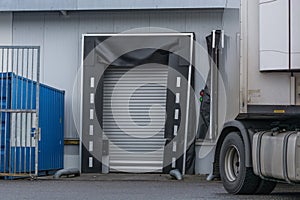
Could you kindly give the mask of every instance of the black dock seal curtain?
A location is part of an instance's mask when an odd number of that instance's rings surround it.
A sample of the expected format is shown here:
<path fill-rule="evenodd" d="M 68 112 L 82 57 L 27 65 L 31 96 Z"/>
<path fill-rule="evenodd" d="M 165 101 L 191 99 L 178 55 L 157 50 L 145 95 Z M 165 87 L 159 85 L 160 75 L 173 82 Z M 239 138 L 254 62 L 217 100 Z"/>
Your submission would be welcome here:
<path fill-rule="evenodd" d="M 220 52 L 221 34 L 222 34 L 221 30 L 217 30 L 215 33 L 215 48 L 213 48 L 213 33 L 206 37 L 207 47 L 209 59 L 210 68 L 204 89 L 203 88 L 204 93 L 203 100 L 200 106 L 199 124 L 197 132 L 197 139 L 201 139 L 202 140 L 206 139 L 207 134 L 208 134 L 210 123 L 210 108 L 211 100 L 210 102 L 211 82 L 211 68 L 215 66 L 219 69 L 219 60 Z"/>
<path fill-rule="evenodd" d="M 184 78 L 188 79 L 188 71 L 190 63 L 174 53 L 160 49 L 142 48 L 126 53 L 115 60 L 109 65 L 115 67 L 131 67 L 133 68 L 137 66 L 149 63 L 155 63 L 165 65 L 167 65 L 169 69 L 175 69 Z M 164 152 L 164 164 L 163 173 L 168 173 L 171 169 L 171 160 L 172 148 L 166 148 L 167 144 L 175 137 L 173 134 L 173 128 L 176 123 L 180 124 L 182 110 L 186 109 L 174 104 L 175 94 L 168 89 L 167 91 L 166 114 L 165 132 L 164 134 L 166 141 Z M 186 174 L 194 174 L 195 152 L 195 142 L 196 130 L 189 130 L 189 137 L 192 142 L 188 142 L 186 157 Z M 103 119 L 102 115 L 103 105 L 103 75 L 99 81 L 96 89 L 95 100 L 95 109 L 97 118 L 100 125 L 102 128 Z M 91 168 L 87 165 L 89 156 L 92 156 L 84 146 L 82 146 L 82 171 L 85 172 L 101 173 L 101 167 L 102 165 L 101 160 L 97 160 L 95 167 Z M 90 36 L 84 40 L 84 58 L 99 44 L 109 37 L 106 36 Z M 182 171 L 183 154 L 183 145 L 182 148 L 182 153 L 177 157 L 176 168 Z M 168 88 L 173 87 L 169 84 L 171 80 L 175 80 L 178 75 L 172 74 L 172 70 L 168 70 Z M 177 122 L 174 118 L 174 110 L 178 108 L 180 110 L 179 115 Z M 190 115 L 189 127 L 195 124 L 195 118 Z M 183 144 L 185 138 L 180 136 L 177 141 Z M 191 108 L 195 112 L 195 102 L 191 102 Z M 183 89 L 187 92 L 187 85 Z M 176 42 L 171 45 L 176 45 Z M 191 101 L 195 98 L 191 98 Z M 185 122 L 181 122 L 183 125 Z"/>

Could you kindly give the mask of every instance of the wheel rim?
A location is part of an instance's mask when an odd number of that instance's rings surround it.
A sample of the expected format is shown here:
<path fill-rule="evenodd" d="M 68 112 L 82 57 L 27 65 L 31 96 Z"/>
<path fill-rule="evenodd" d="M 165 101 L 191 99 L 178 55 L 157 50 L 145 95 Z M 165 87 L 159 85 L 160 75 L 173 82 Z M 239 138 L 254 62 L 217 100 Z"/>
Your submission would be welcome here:
<path fill-rule="evenodd" d="M 228 148 L 228 149 L 225 156 L 225 173 L 228 180 L 232 182 L 236 180 L 239 175 L 240 169 L 240 154 L 236 146 L 232 145 Z"/>

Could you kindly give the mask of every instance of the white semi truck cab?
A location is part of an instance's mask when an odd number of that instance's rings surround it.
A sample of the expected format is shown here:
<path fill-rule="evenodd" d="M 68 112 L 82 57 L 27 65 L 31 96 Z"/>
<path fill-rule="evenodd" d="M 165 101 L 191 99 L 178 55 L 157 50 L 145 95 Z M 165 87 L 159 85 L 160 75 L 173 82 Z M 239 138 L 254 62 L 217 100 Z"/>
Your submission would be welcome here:
<path fill-rule="evenodd" d="M 233 9 L 224 10 L 223 31 L 228 37 L 224 47 L 213 45 L 219 57 L 215 73 L 212 68 L 209 91 L 210 95 L 210 132 L 217 134 L 216 141 L 213 175 L 221 177 L 225 189 L 231 194 L 268 194 L 273 190 L 277 182 L 284 182 L 292 184 L 300 183 L 300 38 L 300 0 L 239 0 L 240 8 L 238 13 Z M 237 29 L 231 28 L 238 26 L 233 24 L 239 24 Z M 224 88 L 225 92 L 220 91 Z"/>

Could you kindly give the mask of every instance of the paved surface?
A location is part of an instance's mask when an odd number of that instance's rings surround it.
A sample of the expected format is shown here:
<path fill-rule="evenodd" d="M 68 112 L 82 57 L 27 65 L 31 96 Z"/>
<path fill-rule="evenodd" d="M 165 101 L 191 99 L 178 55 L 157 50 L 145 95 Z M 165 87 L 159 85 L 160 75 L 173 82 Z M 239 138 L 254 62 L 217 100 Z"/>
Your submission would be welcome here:
<path fill-rule="evenodd" d="M 0 180 L 0 199 L 7 200 L 44 200 L 48 199 L 61 200 L 92 200 L 96 199 L 111 200 L 127 199 L 134 200 L 175 200 L 214 199 L 253 199 L 257 200 L 264 199 L 300 199 L 300 186 L 294 186 L 279 184 L 271 195 L 263 196 L 235 196 L 227 194 L 223 188 L 221 182 L 206 182 L 203 177 L 193 176 L 188 177 L 183 181 L 171 180 L 169 176 L 165 175 L 112 175 L 108 176 L 102 175 L 90 175 L 73 178 L 54 180 L 51 178 L 43 178 L 35 181 L 25 180 L 16 180 L 12 181 Z"/>

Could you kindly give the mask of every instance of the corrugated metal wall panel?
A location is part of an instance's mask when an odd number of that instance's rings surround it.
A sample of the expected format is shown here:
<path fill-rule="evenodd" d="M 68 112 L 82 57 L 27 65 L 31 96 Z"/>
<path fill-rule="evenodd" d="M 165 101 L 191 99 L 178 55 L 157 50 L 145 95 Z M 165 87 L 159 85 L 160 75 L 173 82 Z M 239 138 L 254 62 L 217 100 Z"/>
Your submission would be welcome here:
<path fill-rule="evenodd" d="M 171 16 L 169 12 L 153 12 L 149 13 L 150 19 L 149 17 L 150 23 L 150 27 L 160 27 L 178 31 L 181 32 L 186 32 L 186 18 L 187 12 L 180 11 L 174 12 L 171 14 Z"/>
<path fill-rule="evenodd" d="M 114 31 L 112 32 L 120 32 L 127 31 L 131 29 L 136 29 L 142 27 L 148 27 L 150 26 L 150 22 L 149 11 L 143 11 L 145 12 L 138 11 L 137 12 L 133 12 L 129 15 L 125 15 L 122 13 L 118 13 L 114 14 L 114 19 L 113 17 L 114 23 Z"/>
<path fill-rule="evenodd" d="M 0 44 L 3 45 L 11 45 L 12 43 L 12 20 L 13 16 L 11 12 L 7 12 L 3 13 L 0 13 L 0 36 L 1 34 L 0 40 Z"/>
<path fill-rule="evenodd" d="M 114 31 L 114 14 L 113 14 L 110 12 L 102 12 L 104 13 L 96 12 L 84 12 L 79 14 L 80 19 L 79 20 L 79 34 L 91 33 L 112 32 Z"/>
<path fill-rule="evenodd" d="M 165 113 L 166 105 L 166 91 L 168 75 L 167 66 L 141 66 L 137 68 L 117 67 L 111 67 L 106 70 L 104 75 L 103 116 L 103 128 L 105 136 L 109 139 L 110 143 L 109 152 L 109 160 L 110 171 L 143 172 L 155 171 L 156 172 L 161 172 L 163 167 L 163 153 L 165 141 L 164 136 Z"/>
<path fill-rule="evenodd" d="M 80 43 L 80 36 L 78 33 L 78 26 L 79 16 L 73 16 L 70 18 L 63 18 L 57 13 L 53 13 L 45 15 L 45 20 L 44 45 L 44 66 L 43 75 L 44 79 L 41 81 L 56 88 L 63 88 L 65 91 L 65 134 L 65 138 L 78 138 L 78 132 L 75 125 L 73 117 L 72 98 L 73 97 L 74 81 L 80 67 L 80 56 L 78 56 L 78 50 Z M 55 38 L 65 38 L 62 40 L 58 40 Z M 47 56 L 55 54 L 55 59 L 51 56 Z M 73 66 L 71 71 L 69 66 Z"/>

